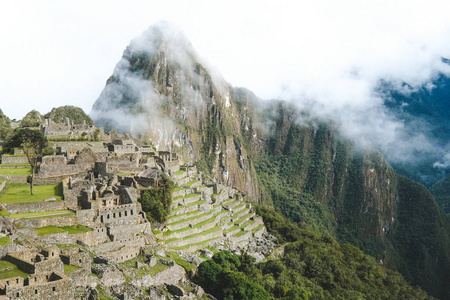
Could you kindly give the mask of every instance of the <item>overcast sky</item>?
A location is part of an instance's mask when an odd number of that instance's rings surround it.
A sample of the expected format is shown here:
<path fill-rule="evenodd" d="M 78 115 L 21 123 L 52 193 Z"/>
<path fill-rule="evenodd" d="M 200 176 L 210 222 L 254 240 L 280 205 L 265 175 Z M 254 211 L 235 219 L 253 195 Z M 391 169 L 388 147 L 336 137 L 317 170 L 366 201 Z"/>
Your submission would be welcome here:
<path fill-rule="evenodd" d="M 403 80 L 414 86 L 428 83 L 439 72 L 449 73 L 448 67 L 440 62 L 440 57 L 450 57 L 450 22 L 448 1 L 352 1 L 342 0 L 336 1 L 134 1 L 36 1 L 4 1 L 0 13 L 0 107 L 8 117 L 20 119 L 33 108 L 43 114 L 60 105 L 76 105 L 89 112 L 129 42 L 158 20 L 168 20 L 180 27 L 191 41 L 198 53 L 220 72 L 233 86 L 245 86 L 263 98 L 317 99 L 324 105 L 341 107 L 347 105 L 370 107 L 371 91 L 381 77 L 396 81 Z"/>

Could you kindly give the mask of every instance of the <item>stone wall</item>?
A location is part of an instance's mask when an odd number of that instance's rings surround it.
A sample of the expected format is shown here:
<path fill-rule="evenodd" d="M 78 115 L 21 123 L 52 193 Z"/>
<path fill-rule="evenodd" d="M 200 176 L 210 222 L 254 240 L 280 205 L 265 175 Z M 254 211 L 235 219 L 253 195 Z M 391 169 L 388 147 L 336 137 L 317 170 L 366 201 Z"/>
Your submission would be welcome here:
<path fill-rule="evenodd" d="M 133 203 L 129 204 L 120 205 L 112 207 L 103 207 L 99 209 L 98 216 L 100 222 L 108 225 L 112 225 L 114 224 L 119 225 L 132 224 L 136 224 L 140 218 L 139 214 L 140 208 L 137 204 Z"/>
<path fill-rule="evenodd" d="M 34 264 L 30 261 L 27 261 L 23 258 L 19 256 L 15 255 L 17 253 L 9 253 L 5 256 L 5 260 L 10 262 L 17 266 L 18 268 L 24 272 L 31 274 L 35 273 L 35 268 Z"/>
<path fill-rule="evenodd" d="M 96 223 L 95 221 L 96 215 L 94 210 L 86 209 L 82 209 L 84 210 L 80 210 L 76 211 L 76 215 L 79 223 L 80 224 L 91 227 Z"/>
<path fill-rule="evenodd" d="M 1 183 L 0 186 L 0 193 L 2 191 L 6 184 L 6 181 L 5 181 Z"/>
<path fill-rule="evenodd" d="M 0 175 L 0 180 L 5 180 L 9 182 L 10 183 L 27 183 L 27 179 L 28 175 Z"/>
<path fill-rule="evenodd" d="M 1 164 L 27 164 L 29 163 L 27 157 L 23 155 L 19 156 L 15 156 L 3 155 L 2 157 Z"/>
<path fill-rule="evenodd" d="M 78 221 L 76 215 L 72 215 L 68 216 L 58 216 L 42 218 L 22 219 L 18 220 L 18 224 L 25 227 L 32 228 L 38 228 L 47 226 L 51 225 L 58 226 L 66 226 L 77 225 Z"/>
<path fill-rule="evenodd" d="M 22 203 L 7 203 L 3 204 L 10 214 L 22 213 L 37 212 L 47 211 L 60 210 L 66 209 L 64 201 L 48 201 L 44 202 L 40 202 Z"/>
<path fill-rule="evenodd" d="M 54 257 L 56 258 L 51 258 L 35 263 L 35 272 L 33 273 L 39 274 L 45 272 L 59 272 L 64 273 L 64 267 L 63 263 L 59 257 Z"/>
<path fill-rule="evenodd" d="M 105 253 L 104 255 L 109 258 L 115 261 L 116 262 L 121 262 L 129 260 L 139 255 L 141 247 L 124 247 L 120 249 L 119 250 Z"/>
<path fill-rule="evenodd" d="M 89 279 L 90 269 L 90 265 L 89 268 L 82 268 L 72 272 L 67 275 L 69 277 L 72 279 L 72 283 L 73 287 L 82 286 L 80 287 L 85 287 L 89 285 L 90 284 Z"/>
<path fill-rule="evenodd" d="M 85 172 L 91 168 L 91 164 L 74 164 L 62 165 L 44 164 L 40 166 L 39 173 L 39 177 L 43 178 L 60 176 L 64 176 L 75 175 L 80 173 Z"/>
<path fill-rule="evenodd" d="M 73 299 L 72 280 L 66 276 L 62 273 L 53 272 L 49 275 L 43 275 L 45 276 L 49 276 L 47 281 L 43 281 L 39 280 L 34 283 L 34 277 L 29 278 L 30 285 L 26 286 L 6 286 L 6 295 L 7 299 L 28 300 L 40 300 L 45 299 L 60 300 L 64 300 Z"/>

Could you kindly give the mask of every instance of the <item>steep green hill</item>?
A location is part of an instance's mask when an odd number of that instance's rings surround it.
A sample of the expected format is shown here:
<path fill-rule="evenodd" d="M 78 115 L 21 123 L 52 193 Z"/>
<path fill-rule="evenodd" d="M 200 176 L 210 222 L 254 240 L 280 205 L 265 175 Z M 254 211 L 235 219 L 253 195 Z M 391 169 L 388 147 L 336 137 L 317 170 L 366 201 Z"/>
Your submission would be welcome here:
<path fill-rule="evenodd" d="M 28 112 L 20 122 L 20 126 L 23 127 L 38 127 L 43 121 L 43 117 L 38 111 L 34 110 Z"/>
<path fill-rule="evenodd" d="M 450 222 L 424 186 L 397 174 L 376 149 L 357 149 L 351 142 L 340 137 L 332 123 L 315 121 L 299 122 L 302 114 L 283 102 L 276 102 L 261 114 L 266 118 L 270 118 L 274 126 L 268 136 L 266 152 L 255 163 L 264 202 L 271 204 L 286 217 L 299 224 L 310 224 L 322 231 L 331 234 L 341 243 L 350 243 L 358 247 L 393 269 L 398 269 L 408 281 L 419 285 L 432 295 L 445 299 L 450 296 L 450 288 L 447 284 L 450 271 Z"/>
<path fill-rule="evenodd" d="M 429 189 L 436 201 L 443 209 L 447 216 L 450 216 L 450 174 L 444 178 L 430 187 Z"/>
<path fill-rule="evenodd" d="M 89 125 L 93 125 L 94 123 L 90 117 L 80 108 L 73 106 L 67 105 L 65 106 L 61 106 L 53 109 L 48 113 L 44 115 L 44 118 L 49 118 L 58 123 L 65 123 L 67 117 L 75 124 L 82 124 L 84 120 Z"/>
<path fill-rule="evenodd" d="M 0 110 L 0 141 L 3 141 L 7 136 L 10 131 L 11 133 L 11 122 L 9 118 L 5 115 L 3 113 L 1 109 Z"/>

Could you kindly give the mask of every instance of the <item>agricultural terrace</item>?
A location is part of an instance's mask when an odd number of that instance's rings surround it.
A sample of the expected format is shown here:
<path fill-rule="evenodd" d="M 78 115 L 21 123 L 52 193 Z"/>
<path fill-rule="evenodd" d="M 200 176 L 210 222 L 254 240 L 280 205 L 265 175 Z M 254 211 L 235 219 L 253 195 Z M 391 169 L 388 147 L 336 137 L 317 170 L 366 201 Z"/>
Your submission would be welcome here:
<path fill-rule="evenodd" d="M 42 202 L 46 199 L 54 198 L 57 201 L 62 201 L 63 199 L 62 184 L 49 185 L 33 186 L 33 195 L 30 194 L 30 187 L 28 184 L 14 183 L 7 183 L 4 189 L 0 195 L 0 203 L 19 203 Z"/>
<path fill-rule="evenodd" d="M 0 167 L 0 175 L 31 175 L 32 172 L 31 168 L 27 167 L 28 168 L 8 168 Z"/>

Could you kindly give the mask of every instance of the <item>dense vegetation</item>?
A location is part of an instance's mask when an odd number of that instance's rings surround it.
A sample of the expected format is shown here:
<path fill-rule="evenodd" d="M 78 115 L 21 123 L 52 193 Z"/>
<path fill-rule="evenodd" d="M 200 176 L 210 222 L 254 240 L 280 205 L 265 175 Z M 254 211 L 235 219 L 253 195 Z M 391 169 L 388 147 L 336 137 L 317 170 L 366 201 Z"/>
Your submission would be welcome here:
<path fill-rule="evenodd" d="M 43 118 L 41 114 L 37 111 L 35 110 L 31 110 L 33 111 L 28 112 L 25 116 L 20 122 L 20 127 L 37 127 L 43 122 Z"/>
<path fill-rule="evenodd" d="M 438 182 L 431 186 L 429 190 L 433 195 L 436 201 L 442 208 L 446 214 L 450 217 L 450 174 L 447 175 L 447 176 Z"/>
<path fill-rule="evenodd" d="M 5 115 L 3 113 L 1 109 L 0 110 L 0 141 L 1 141 L 5 140 L 8 135 L 11 131 L 11 122 L 9 118 Z"/>
<path fill-rule="evenodd" d="M 68 106 L 61 106 L 53 109 L 48 113 L 44 115 L 45 118 L 49 118 L 57 123 L 66 123 L 66 116 L 75 124 L 82 124 L 85 120 L 87 125 L 94 125 L 92 119 L 80 108 L 73 106 L 66 105 Z"/>
<path fill-rule="evenodd" d="M 333 237 L 341 244 L 349 243 L 361 249 L 366 253 L 382 261 L 384 265 L 394 270 L 399 269 L 407 280 L 420 286 L 432 295 L 441 298 L 449 298 L 450 286 L 447 285 L 450 266 L 450 225 L 448 219 L 424 187 L 397 175 L 380 153 L 375 150 L 368 151 L 355 149 L 350 143 L 339 137 L 333 129 L 333 125 L 320 122 L 301 125 L 293 121 L 299 118 L 287 105 L 278 103 L 271 108 L 268 114 L 274 125 L 267 139 L 267 146 L 264 152 L 260 154 L 255 165 L 259 180 L 262 202 L 271 205 L 285 217 L 301 226 L 307 224 Z M 407 192 L 414 189 L 415 193 Z"/>
<path fill-rule="evenodd" d="M 172 200 L 172 193 L 175 186 L 174 182 L 166 175 L 162 173 L 162 178 L 158 182 L 156 187 L 147 190 L 142 193 L 142 196 L 139 201 L 141 202 L 143 211 L 146 213 L 148 219 L 153 221 L 162 222 L 166 221 L 168 216 L 170 212 L 170 207 Z"/>
<path fill-rule="evenodd" d="M 255 264 L 253 258 L 245 254 L 241 256 L 235 255 L 227 251 L 216 253 L 211 260 L 204 262 L 200 265 L 195 280 L 199 283 L 209 292 L 221 299 L 433 299 L 419 288 L 410 287 L 398 272 L 391 271 L 381 266 L 371 257 L 352 245 L 346 244 L 341 246 L 332 238 L 307 225 L 299 227 L 267 207 L 261 207 L 257 210 L 263 217 L 266 225 L 270 232 L 277 236 L 280 242 L 290 242 L 284 246 L 284 252 L 280 258 L 274 258 L 262 263 Z"/>
<path fill-rule="evenodd" d="M 450 220 L 439 207 L 428 190 L 422 185 L 403 176 L 399 176 L 399 196 L 401 200 L 399 204 L 399 212 L 392 233 L 392 238 L 396 251 L 397 249 L 396 265 L 398 269 L 404 276 L 409 281 L 414 284 L 418 284 L 430 294 L 443 299 L 450 299 Z"/>

